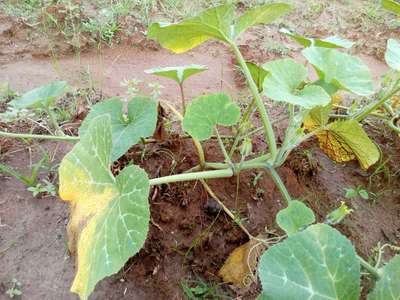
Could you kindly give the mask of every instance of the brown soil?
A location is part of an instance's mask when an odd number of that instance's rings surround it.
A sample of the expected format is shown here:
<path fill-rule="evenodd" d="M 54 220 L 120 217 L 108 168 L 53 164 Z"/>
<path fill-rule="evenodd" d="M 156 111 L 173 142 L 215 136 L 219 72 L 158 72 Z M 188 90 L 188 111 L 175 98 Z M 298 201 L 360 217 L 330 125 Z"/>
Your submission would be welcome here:
<path fill-rule="evenodd" d="M 221 281 L 217 274 L 224 261 L 232 250 L 247 241 L 246 235 L 226 216 L 204 190 L 199 182 L 192 182 L 159 186 L 152 189 L 150 197 L 152 218 L 149 235 L 145 247 L 116 275 L 101 282 L 91 298 L 100 300 L 117 299 L 185 299 L 180 285 L 181 281 L 201 279 L 217 287 L 220 299 L 244 298 L 253 300 L 260 287 L 256 284 L 245 290 L 232 289 Z M 245 92 L 241 90 L 241 78 L 236 76 L 231 55 L 217 43 L 209 43 L 186 54 L 172 55 L 166 51 L 150 49 L 141 36 L 112 49 L 104 48 L 73 55 L 71 48 L 65 48 L 61 42 L 57 52 L 49 51 L 44 41 L 32 39 L 30 29 L 8 17 L 0 16 L 0 82 L 9 81 L 12 88 L 22 92 L 56 79 L 65 79 L 72 85 L 100 90 L 107 96 L 125 95 L 126 89 L 120 86 L 121 80 L 136 78 L 148 83 L 156 80 L 142 71 L 147 68 L 195 63 L 207 65 L 211 70 L 188 80 L 187 98 L 192 98 L 203 93 L 224 91 L 239 99 Z M 337 228 L 354 242 L 360 255 L 368 259 L 378 242 L 400 244 L 400 229 L 399 138 L 379 127 L 370 125 L 369 131 L 385 153 L 383 160 L 390 159 L 386 165 L 391 176 L 364 172 L 355 164 L 339 165 L 328 159 L 318 148 L 313 140 L 294 152 L 279 171 L 293 196 L 303 199 L 317 214 L 319 221 L 323 221 L 327 213 L 346 201 L 355 211 Z M 65 226 L 68 220 L 68 207 L 56 197 L 33 198 L 24 185 L 12 178 L 0 176 L 0 299 L 7 299 L 5 293 L 14 277 L 22 283 L 23 299 L 78 299 L 68 291 L 74 275 L 74 259 L 69 256 L 66 246 Z M 240 175 L 238 198 L 236 202 L 236 178 L 209 181 L 210 186 L 226 205 L 238 213 L 251 233 L 255 235 L 277 230 L 274 220 L 276 214 L 283 206 L 281 196 L 268 176 L 264 174 L 256 185 L 252 185 L 256 172 L 247 172 Z M 198 162 L 191 141 L 171 138 L 157 145 L 148 145 L 143 160 L 141 147 L 134 147 L 114 168 L 115 173 L 130 161 L 140 165 L 153 177 L 179 173 L 192 167 Z M 7 154 L 2 161 L 25 173 L 30 162 L 29 154 L 24 143 L 10 143 L 2 139 L 0 143 L 0 151 Z M 259 62 L 281 56 L 262 49 L 263 31 L 255 30 L 244 39 L 242 49 L 248 59 Z M 350 201 L 344 199 L 344 188 L 361 185 L 377 195 L 370 201 L 358 199 Z M 162 97 L 179 107 L 176 86 L 167 80 L 157 79 L 165 87 Z M 58 162 L 72 145 L 62 143 L 40 144 L 54 154 L 54 163 Z M 381 62 L 363 52 L 365 61 L 371 66 L 376 80 L 387 70 Z M 207 161 L 221 161 L 222 157 L 216 144 L 210 141 L 206 147 Z M 33 161 L 40 159 L 40 150 L 33 144 Z M 264 144 L 257 140 L 253 148 L 264 149 Z M 282 110 L 273 107 L 272 116 L 278 116 Z M 286 46 L 293 46 L 289 40 L 279 37 Z M 316 35 L 324 35 L 329 32 L 314 30 Z M 298 58 L 298 49 L 293 48 L 291 54 Z M 54 58 L 53 53 L 71 54 Z M 34 43 L 42 43 L 42 48 Z M 142 84 L 144 91 L 149 89 Z M 312 154 L 307 156 L 305 150 Z"/>

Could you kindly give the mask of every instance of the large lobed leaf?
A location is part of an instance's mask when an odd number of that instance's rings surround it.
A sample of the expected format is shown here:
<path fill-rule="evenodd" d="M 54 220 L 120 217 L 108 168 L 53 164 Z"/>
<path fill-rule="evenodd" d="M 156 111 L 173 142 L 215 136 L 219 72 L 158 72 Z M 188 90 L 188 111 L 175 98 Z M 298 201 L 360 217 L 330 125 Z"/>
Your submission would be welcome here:
<path fill-rule="evenodd" d="M 315 216 L 312 210 L 305 205 L 301 202 L 297 200 L 294 200 L 289 203 L 288 207 L 280 211 L 277 215 L 276 219 L 278 226 L 286 232 L 288 236 L 294 234 L 303 229 L 307 226 L 315 222 Z"/>
<path fill-rule="evenodd" d="M 400 43 L 398 40 L 394 39 L 389 39 L 387 43 L 387 49 L 385 55 L 385 59 L 389 67 L 393 69 L 393 70 L 400 71 Z"/>
<path fill-rule="evenodd" d="M 259 266 L 259 275 L 263 289 L 260 299 L 278 300 L 319 299 L 344 300 L 359 300 L 360 288 L 360 266 L 354 248 L 350 242 L 336 230 L 325 224 L 317 224 L 309 227 L 303 231 L 292 235 L 283 242 L 272 247 L 262 255 Z"/>
<path fill-rule="evenodd" d="M 385 9 L 389 10 L 394 13 L 400 16 L 400 3 L 395 1 L 396 0 L 382 0 L 382 4 Z"/>
<path fill-rule="evenodd" d="M 148 202 L 149 186 L 149 181 L 146 173 L 137 166 L 130 166 L 126 168 L 115 178 L 110 171 L 112 143 L 111 123 L 109 115 L 102 115 L 92 120 L 86 132 L 81 138 L 80 142 L 62 160 L 59 171 L 60 183 L 59 193 L 62 199 L 69 202 L 71 207 L 71 217 L 68 225 L 69 247 L 74 254 L 77 250 L 77 272 L 72 286 L 71 291 L 79 294 L 81 299 L 88 299 L 96 284 L 104 278 L 118 272 L 128 259 L 141 249 L 147 236 L 150 215 Z"/>
<path fill-rule="evenodd" d="M 302 52 L 305 57 L 316 69 L 321 79 L 328 83 L 334 84 L 339 88 L 349 91 L 362 96 L 367 96 L 374 93 L 371 75 L 368 66 L 363 63 L 359 58 L 343 53 L 335 49 L 331 49 L 318 47 L 310 47 L 303 50 Z"/>
<path fill-rule="evenodd" d="M 142 138 L 150 136 L 154 133 L 157 122 L 157 102 L 147 97 L 134 97 L 128 104 L 128 113 L 125 117 L 123 113 L 123 103 L 120 98 L 115 97 L 107 101 L 101 102 L 93 106 L 89 114 L 85 119 L 80 128 L 80 135 L 84 135 L 87 131 L 93 119 L 105 115 L 109 115 L 111 121 L 112 143 L 111 160 L 114 161 L 123 155 L 130 147 L 138 142 Z"/>
<path fill-rule="evenodd" d="M 377 282 L 375 287 L 372 293 L 368 295 L 368 300 L 396 300 L 400 299 L 400 255 L 396 255 L 383 269 L 381 278 Z"/>
<path fill-rule="evenodd" d="M 153 68 L 151 69 L 145 70 L 146 73 L 155 75 L 168 78 L 173 80 L 177 82 L 178 84 L 182 84 L 186 79 L 198 73 L 208 70 L 209 69 L 205 66 L 192 64 L 193 65 L 188 65 L 176 67 Z"/>
<path fill-rule="evenodd" d="M 309 47 L 316 46 L 314 47 L 333 48 L 350 48 L 352 47 L 354 43 L 346 39 L 339 38 L 334 36 L 321 39 L 317 38 L 311 38 L 307 37 L 294 33 L 289 30 L 285 28 L 283 28 L 279 31 L 290 37 L 294 40 L 301 45 L 305 47 Z"/>
<path fill-rule="evenodd" d="M 225 94 L 220 93 L 205 96 L 201 96 L 193 100 L 187 108 L 183 121 L 183 128 L 193 137 L 199 140 L 204 140 L 208 139 L 212 136 L 215 125 L 231 126 L 236 124 L 240 118 L 240 108 Z"/>
<path fill-rule="evenodd" d="M 273 100 L 286 102 L 292 104 L 301 106 L 308 109 L 312 108 L 316 106 L 325 105 L 330 102 L 330 97 L 322 87 L 314 85 L 308 85 L 303 88 L 301 86 L 307 78 L 307 69 L 302 65 L 290 58 L 282 59 L 269 62 L 263 65 L 263 68 L 270 73 L 269 74 L 264 81 L 264 94 Z"/>
<path fill-rule="evenodd" d="M 256 24 L 267 24 L 272 22 L 279 17 L 287 13 L 290 9 L 289 5 L 281 3 L 263 5 L 248 11 L 235 21 L 235 5 L 223 5 L 206 10 L 196 17 L 190 18 L 178 23 L 153 23 L 148 30 L 148 36 L 156 40 L 165 48 L 177 53 L 183 53 L 197 46 L 210 39 L 217 39 L 228 43 L 232 42 L 244 31 L 249 27 Z"/>
<path fill-rule="evenodd" d="M 65 92 L 67 88 L 67 83 L 64 81 L 54 81 L 54 82 L 41 86 L 30 91 L 24 94 L 19 98 L 9 103 L 17 108 L 44 108 L 49 106 L 53 104 L 57 97 L 62 96 Z"/>

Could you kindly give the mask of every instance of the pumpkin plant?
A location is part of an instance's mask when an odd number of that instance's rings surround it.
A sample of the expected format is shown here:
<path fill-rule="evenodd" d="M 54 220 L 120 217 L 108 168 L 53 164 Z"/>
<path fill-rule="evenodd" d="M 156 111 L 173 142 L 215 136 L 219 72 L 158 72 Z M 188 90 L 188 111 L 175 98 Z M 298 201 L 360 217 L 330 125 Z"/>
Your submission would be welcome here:
<path fill-rule="evenodd" d="M 252 99 L 243 113 L 230 96 L 222 93 L 199 96 L 188 104 L 184 101 L 183 82 L 189 76 L 206 70 L 201 66 L 189 66 L 149 70 L 149 73 L 170 78 L 177 82 L 181 90 L 183 115 L 172 109 L 182 122 L 182 128 L 193 139 L 199 154 L 199 164 L 180 174 L 150 179 L 144 170 L 132 164 L 115 176 L 110 171 L 111 164 L 135 144 L 153 134 L 157 120 L 157 100 L 145 97 L 134 97 L 127 104 L 127 113 L 122 99 L 116 98 L 94 105 L 80 128 L 79 137 L 52 137 L 61 140 L 79 141 L 63 159 L 60 166 L 60 197 L 71 204 L 71 216 L 68 226 L 69 250 L 77 255 L 77 271 L 71 290 L 80 295 L 81 299 L 88 299 L 98 282 L 120 270 L 128 260 L 142 248 L 148 233 L 150 214 L 148 198 L 151 186 L 177 182 L 199 180 L 214 199 L 218 199 L 205 180 L 236 176 L 247 169 L 262 169 L 269 174 L 279 189 L 288 207 L 277 213 L 277 223 L 288 236 L 284 241 L 268 248 L 262 256 L 259 266 L 259 274 L 263 289 L 260 299 L 357 299 L 360 294 L 360 266 L 379 280 L 369 299 L 397 299 L 400 295 L 398 280 L 400 269 L 398 256 L 384 267 L 371 265 L 357 255 L 350 241 L 332 227 L 336 221 L 312 225 L 316 219 L 313 212 L 302 203 L 292 198 L 277 172 L 294 148 L 304 141 L 316 136 L 325 152 L 336 161 L 341 162 L 358 159 L 362 168 L 367 169 L 379 160 L 380 152 L 360 124 L 361 116 L 330 121 L 336 92 L 341 90 L 365 97 L 374 94 L 371 76 L 363 61 L 333 48 L 346 47 L 350 43 L 332 39 L 317 42 L 306 40 L 303 55 L 316 71 L 320 79 L 310 80 L 306 66 L 290 58 L 268 62 L 261 66 L 246 62 L 236 44 L 240 35 L 250 27 L 259 24 L 269 24 L 290 11 L 290 6 L 281 2 L 258 6 L 237 17 L 234 5 L 223 5 L 209 9 L 195 17 L 174 24 L 154 23 L 149 28 L 147 35 L 174 53 L 185 52 L 209 40 L 218 40 L 231 49 L 246 79 Z M 287 107 L 289 121 L 283 143 L 278 143 L 264 102 L 265 98 L 282 103 Z M 201 142 L 216 138 L 224 158 L 222 162 L 206 162 Z M 261 153 L 252 153 L 251 138 L 258 130 L 263 132 L 266 145 Z M 225 211 L 246 233 L 251 241 L 268 245 L 268 241 L 252 235 L 227 207 L 221 202 Z M 219 130 L 221 126 L 230 128 L 236 133 L 227 146 L 222 140 Z M 256 110 L 262 125 L 261 129 L 254 129 L 252 122 Z M 0 136 L 15 137 L 28 136 L 1 132 Z M 342 217 L 349 211 L 345 209 L 337 213 Z"/>

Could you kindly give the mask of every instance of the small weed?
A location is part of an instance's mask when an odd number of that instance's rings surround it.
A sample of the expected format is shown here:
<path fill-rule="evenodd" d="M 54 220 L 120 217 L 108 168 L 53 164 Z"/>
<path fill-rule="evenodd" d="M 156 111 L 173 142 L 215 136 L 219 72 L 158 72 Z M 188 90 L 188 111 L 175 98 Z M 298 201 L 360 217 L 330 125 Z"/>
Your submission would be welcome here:
<path fill-rule="evenodd" d="M 345 188 L 345 197 L 348 199 L 355 199 L 359 197 L 360 197 L 365 200 L 369 200 L 370 198 L 370 193 L 361 186 L 357 186 L 356 188 Z"/>
<path fill-rule="evenodd" d="M 11 298 L 17 297 L 22 295 L 21 284 L 18 280 L 14 278 L 11 282 L 11 286 L 6 292 L 7 295 Z"/>
<path fill-rule="evenodd" d="M 210 299 L 221 299 L 219 294 L 215 286 L 211 286 L 205 282 L 201 280 L 197 280 L 193 281 L 182 280 L 181 283 L 181 287 L 187 298 L 191 300 Z"/>
<path fill-rule="evenodd" d="M 52 196 L 56 196 L 56 188 L 54 184 L 49 181 L 45 179 L 42 182 L 38 183 L 34 186 L 28 187 L 27 190 L 31 192 L 34 197 L 36 197 L 39 195 L 43 194 L 47 194 Z"/>

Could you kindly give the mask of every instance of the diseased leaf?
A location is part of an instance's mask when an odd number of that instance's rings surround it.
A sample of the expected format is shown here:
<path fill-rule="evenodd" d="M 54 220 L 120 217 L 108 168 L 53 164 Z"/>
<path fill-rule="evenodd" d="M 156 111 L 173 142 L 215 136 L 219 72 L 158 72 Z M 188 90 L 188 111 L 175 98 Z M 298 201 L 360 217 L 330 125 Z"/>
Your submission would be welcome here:
<path fill-rule="evenodd" d="M 175 81 L 179 84 L 181 84 L 188 78 L 198 73 L 208 70 L 209 69 L 205 66 L 192 64 L 193 65 L 189 65 L 174 67 L 156 68 L 145 70 L 146 73 L 164 77 L 171 79 Z"/>
<path fill-rule="evenodd" d="M 263 295 L 265 299 L 274 300 L 323 299 L 358 300 L 360 293 L 360 266 L 353 245 L 342 235 L 336 230 L 325 224 L 317 224 L 309 227 L 304 231 L 294 234 L 282 242 L 271 247 L 262 255 L 259 267 L 259 275 L 263 289 Z"/>
<path fill-rule="evenodd" d="M 381 278 L 378 280 L 374 289 L 368 296 L 367 300 L 396 300 L 400 299 L 400 255 L 397 255 L 381 270 L 382 274 Z"/>
<path fill-rule="evenodd" d="M 240 288 L 243 288 L 248 286 L 254 282 L 254 274 L 257 267 L 258 260 L 262 252 L 265 250 L 266 246 L 262 243 L 256 240 L 250 240 L 250 241 L 240 246 L 233 251 L 226 260 L 224 264 L 218 273 L 221 278 L 222 276 L 223 282 L 230 283 Z"/>
<path fill-rule="evenodd" d="M 190 18 L 178 23 L 153 23 L 148 30 L 148 36 L 153 39 L 157 40 L 163 47 L 177 53 L 183 53 L 211 39 L 217 39 L 229 43 L 234 41 L 243 31 L 256 24 L 267 24 L 272 22 L 279 17 L 287 13 L 290 9 L 289 5 L 281 3 L 276 3 L 272 4 L 268 4 L 257 7 L 246 12 L 240 17 L 235 20 L 235 6 L 230 4 L 220 6 L 206 10 L 196 17 Z"/>
<path fill-rule="evenodd" d="M 329 104 L 325 106 L 318 106 L 309 111 L 306 117 L 304 118 L 303 123 L 304 128 L 309 131 L 312 131 L 318 128 L 323 127 L 328 124 L 329 118 L 329 113 L 330 115 L 332 108 L 332 106 L 333 105 Z"/>
<path fill-rule="evenodd" d="M 339 50 L 317 47 L 310 47 L 303 50 L 302 52 L 305 57 L 316 69 L 320 78 L 329 83 L 336 85 L 338 88 L 346 90 L 362 96 L 367 96 L 374 93 L 371 75 L 368 66 L 363 63 L 359 58 L 337 51 Z"/>
<path fill-rule="evenodd" d="M 210 39 L 216 39 L 227 42 L 231 36 L 234 17 L 234 5 L 223 5 L 206 10 L 196 17 L 190 18 L 178 23 L 152 23 L 148 31 L 148 36 L 153 39 L 157 40 L 163 47 L 177 53 L 183 53 L 197 46 Z"/>
<path fill-rule="evenodd" d="M 10 102 L 10 104 L 17 108 L 42 108 L 47 107 L 53 104 L 57 97 L 61 97 L 66 91 L 67 87 L 67 83 L 64 81 L 54 81 L 52 83 L 38 87 L 24 94 L 20 97 Z"/>
<path fill-rule="evenodd" d="M 269 74 L 264 81 L 264 94 L 273 100 L 286 102 L 292 104 L 301 106 L 305 108 L 310 109 L 316 106 L 329 104 L 330 100 L 330 97 L 323 88 L 315 85 L 307 85 L 303 88 L 301 88 L 301 84 L 307 79 L 307 69 L 302 65 L 290 58 L 282 59 L 269 62 L 263 65 L 263 68 L 270 73 Z"/>
<path fill-rule="evenodd" d="M 291 6 L 287 4 L 283 3 L 273 3 L 271 4 L 267 4 L 260 6 L 254 8 L 247 11 L 241 16 L 237 19 L 235 29 L 235 38 L 237 38 L 240 34 L 248 29 L 248 28 L 257 24 L 267 24 L 271 23 L 280 17 L 286 14 L 291 11 Z"/>
<path fill-rule="evenodd" d="M 312 210 L 305 205 L 301 201 L 294 200 L 289 203 L 288 207 L 282 210 L 277 214 L 276 221 L 280 228 L 284 230 L 287 234 L 289 236 L 303 229 L 307 226 L 315 222 L 315 216 Z"/>
<path fill-rule="evenodd" d="M 123 113 L 123 103 L 120 98 L 114 97 L 109 100 L 99 103 L 93 106 L 89 114 L 85 119 L 80 128 L 80 135 L 84 135 L 93 119 L 97 118 L 98 116 L 109 115 L 111 119 L 112 137 L 112 145 L 111 160 L 114 161 L 120 157 L 142 138 L 145 138 L 152 135 L 155 130 L 157 122 L 157 102 L 146 97 L 134 97 L 128 104 L 128 113 L 125 117 Z"/>
<path fill-rule="evenodd" d="M 263 90 L 263 84 L 265 79 L 269 73 L 264 69 L 251 62 L 246 62 L 246 64 L 252 76 L 252 78 L 257 85 L 259 92 L 262 92 Z"/>
<path fill-rule="evenodd" d="M 213 134 L 213 130 L 216 125 L 229 126 L 235 125 L 240 120 L 240 108 L 225 94 L 220 93 L 205 96 L 201 96 L 192 101 L 191 103 L 187 108 L 185 116 L 184 115 L 183 126 L 184 130 L 188 132 L 191 136 L 199 140 L 205 140 L 210 138 Z"/>
<path fill-rule="evenodd" d="M 394 69 L 392 70 L 400 71 L 400 42 L 397 40 L 393 39 L 389 39 L 387 43 L 387 49 L 385 54 L 385 58 L 386 62 L 390 68 Z"/>
<path fill-rule="evenodd" d="M 354 120 L 347 120 L 345 121 L 337 121 L 329 124 L 326 129 L 317 134 L 321 149 L 332 159 L 338 162 L 345 162 L 357 159 L 363 169 L 367 169 L 378 161 L 380 157 L 380 153 L 378 148 L 370 139 L 362 127 Z"/>
<path fill-rule="evenodd" d="M 147 175 L 143 170 L 136 166 L 126 167 L 115 179 L 110 171 L 110 156 L 112 148 L 112 137 L 110 115 L 103 115 L 93 119 L 80 141 L 62 160 L 59 171 L 60 183 L 59 195 L 62 199 L 69 202 L 71 207 L 71 217 L 68 225 L 69 247 L 74 254 L 77 250 L 77 272 L 72 286 L 71 291 L 79 294 L 81 299 L 88 299 L 96 284 L 104 278 L 118 272 L 128 259 L 141 249 L 147 236 L 150 215 L 148 202 L 149 182 Z"/>
<path fill-rule="evenodd" d="M 389 10 L 394 13 L 400 16 L 400 3 L 395 1 L 396 0 L 382 0 L 382 4 L 385 9 Z"/>
<path fill-rule="evenodd" d="M 352 47 L 354 43 L 353 42 L 346 39 L 343 39 L 335 36 L 321 39 L 315 38 L 310 38 L 294 33 L 289 30 L 285 28 L 283 28 L 279 31 L 290 37 L 300 44 L 301 45 L 305 47 L 312 47 L 335 48 L 350 48 Z"/>

